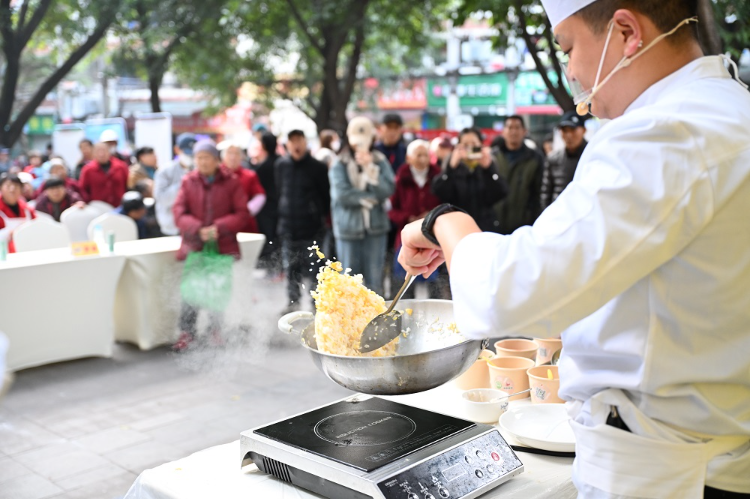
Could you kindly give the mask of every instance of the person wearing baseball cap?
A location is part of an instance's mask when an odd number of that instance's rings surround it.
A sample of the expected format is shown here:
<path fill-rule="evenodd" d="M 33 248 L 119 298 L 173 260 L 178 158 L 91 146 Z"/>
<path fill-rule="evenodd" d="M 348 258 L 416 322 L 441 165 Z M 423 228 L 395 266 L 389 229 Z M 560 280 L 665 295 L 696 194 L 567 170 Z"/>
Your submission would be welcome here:
<path fill-rule="evenodd" d="M 402 117 L 396 113 L 387 113 L 382 119 L 378 131 L 379 138 L 375 143 L 375 149 L 381 152 L 386 158 L 391 165 L 395 175 L 399 167 L 406 163 L 406 145 L 403 139 L 403 127 L 404 123 Z"/>
<path fill-rule="evenodd" d="M 685 498 L 750 497 L 750 232 L 750 92 L 728 72 L 729 58 L 703 55 L 696 31 L 697 0 L 542 0 L 561 53 L 567 54 L 567 75 L 579 115 L 591 114 L 611 120 L 594 135 L 580 158 L 573 180 L 533 224 L 506 236 L 481 232 L 471 217 L 443 204 L 423 220 L 404 227 L 400 261 L 411 274 L 429 274 L 445 260 L 449 265 L 455 320 L 464 337 L 473 339 L 501 336 L 562 337 L 564 347 L 559 361 L 560 397 L 565 400 L 577 446 L 572 476 L 580 498 Z"/>
<path fill-rule="evenodd" d="M 562 149 L 553 152 L 546 158 L 541 187 L 541 208 L 546 209 L 562 192 L 573 179 L 576 169 L 587 143 L 584 137 L 586 132 L 585 123 L 585 117 L 579 116 L 576 111 L 569 111 L 564 114 L 558 125 L 565 145 Z"/>
<path fill-rule="evenodd" d="M 175 224 L 173 212 L 173 206 L 183 178 L 188 173 L 192 170 L 194 165 L 193 156 L 193 148 L 196 143 L 196 136 L 191 133 L 182 133 L 176 139 L 174 147 L 176 158 L 171 165 L 156 170 L 154 181 L 153 194 L 156 202 L 155 207 L 156 217 L 162 233 L 168 236 L 179 235 L 179 230 Z"/>

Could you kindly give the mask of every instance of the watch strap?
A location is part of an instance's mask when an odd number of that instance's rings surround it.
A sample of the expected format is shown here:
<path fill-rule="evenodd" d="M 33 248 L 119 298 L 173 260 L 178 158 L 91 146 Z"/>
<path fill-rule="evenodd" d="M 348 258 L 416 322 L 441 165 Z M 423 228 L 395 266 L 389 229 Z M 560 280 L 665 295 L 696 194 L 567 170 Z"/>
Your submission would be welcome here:
<path fill-rule="evenodd" d="M 434 225 L 438 217 L 445 214 L 455 212 L 460 212 L 467 213 L 466 211 L 447 203 L 438 206 L 429 212 L 423 221 L 421 228 L 422 235 L 432 243 L 439 246 L 439 243 L 434 233 Z"/>

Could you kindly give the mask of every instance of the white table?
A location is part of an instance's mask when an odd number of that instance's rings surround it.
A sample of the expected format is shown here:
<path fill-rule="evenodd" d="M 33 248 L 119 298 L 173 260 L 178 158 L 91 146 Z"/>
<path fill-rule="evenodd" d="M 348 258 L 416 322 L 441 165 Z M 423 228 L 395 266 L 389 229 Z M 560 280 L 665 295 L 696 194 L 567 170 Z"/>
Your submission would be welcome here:
<path fill-rule="evenodd" d="M 203 450 L 190 456 L 143 472 L 136 480 L 124 499 L 203 499 L 209 497 L 228 499 L 260 498 L 265 499 L 318 499 L 320 496 L 287 484 L 261 472 L 253 465 L 240 469 L 240 453 L 239 440 L 231 443 Z M 519 452 L 519 457 L 526 467 L 524 473 L 482 496 L 481 499 L 548 499 L 573 499 L 577 497 L 577 492 L 571 481 L 571 471 L 572 459 L 542 456 Z M 384 397 L 401 403 L 460 417 L 461 411 L 457 399 L 458 390 L 449 384 L 426 393 L 396 397 Z"/>
<path fill-rule="evenodd" d="M 126 263 L 118 285 L 114 309 L 116 330 L 114 339 L 136 344 L 144 351 L 157 346 L 175 341 L 177 324 L 180 306 L 180 282 L 183 264 L 176 261 L 176 255 L 180 245 L 180 236 L 115 243 L 115 254 L 126 256 Z M 237 237 L 242 258 L 234 267 L 234 291 L 242 289 L 252 278 L 251 272 L 254 268 L 266 238 L 261 234 L 239 233 Z M 241 300 L 241 293 L 233 292 L 233 301 Z"/>
<path fill-rule="evenodd" d="M 96 256 L 74 258 L 67 248 L 11 254 L 6 262 L 0 262 L 0 328 L 9 338 L 7 366 L 10 371 L 66 360 L 92 356 L 111 357 L 114 340 L 113 306 L 116 286 L 126 259 L 122 256 Z"/>

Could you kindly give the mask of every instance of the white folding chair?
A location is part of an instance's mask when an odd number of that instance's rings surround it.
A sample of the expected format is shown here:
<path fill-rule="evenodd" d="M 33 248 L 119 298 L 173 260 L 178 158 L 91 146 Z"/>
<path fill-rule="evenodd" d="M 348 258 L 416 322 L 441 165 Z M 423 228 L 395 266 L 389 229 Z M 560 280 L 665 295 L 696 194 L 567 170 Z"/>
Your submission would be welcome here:
<path fill-rule="evenodd" d="M 94 236 L 94 230 L 97 225 L 100 225 L 104 233 L 110 232 L 114 232 L 115 236 L 115 241 L 119 242 L 137 240 L 138 238 L 138 230 L 136 222 L 128 216 L 117 214 L 108 213 L 100 216 L 91 221 L 88 227 L 88 234 L 89 240 L 93 240 Z"/>
<path fill-rule="evenodd" d="M 99 216 L 107 213 L 111 213 L 115 208 L 111 205 L 103 201 L 99 201 L 95 200 L 88 203 L 88 206 L 97 211 Z"/>
<path fill-rule="evenodd" d="M 67 229 L 61 224 L 54 221 L 42 220 L 38 219 L 23 224 L 14 232 L 13 237 L 15 246 L 17 252 L 31 251 L 69 247 L 71 242 Z"/>
<path fill-rule="evenodd" d="M 97 209 L 89 206 L 79 208 L 74 206 L 64 211 L 61 215 L 61 222 L 67 229 L 72 242 L 89 241 L 87 230 L 91 221 L 101 215 Z"/>
<path fill-rule="evenodd" d="M 52 216 L 44 212 L 39 211 L 35 211 L 36 217 L 37 220 L 41 220 L 48 221 L 56 222 Z"/>

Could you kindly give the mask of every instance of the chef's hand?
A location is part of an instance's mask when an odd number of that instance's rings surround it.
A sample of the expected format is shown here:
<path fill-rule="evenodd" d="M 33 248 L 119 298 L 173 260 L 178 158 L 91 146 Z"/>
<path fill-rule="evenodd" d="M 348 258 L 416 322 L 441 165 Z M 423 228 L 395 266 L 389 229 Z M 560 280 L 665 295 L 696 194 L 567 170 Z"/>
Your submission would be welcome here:
<path fill-rule="evenodd" d="M 426 278 L 430 276 L 445 260 L 443 253 L 440 247 L 435 245 L 425 238 L 421 231 L 422 224 L 422 220 L 418 220 L 405 226 L 401 233 L 402 241 L 402 247 L 399 254 L 398 261 L 409 275 L 422 275 Z"/>
<path fill-rule="evenodd" d="M 492 162 L 491 149 L 488 147 L 483 147 L 481 151 L 482 156 L 480 160 L 479 159 L 479 164 L 482 168 L 487 169 L 491 166 Z"/>
<path fill-rule="evenodd" d="M 450 271 L 453 252 L 463 238 L 476 233 L 481 233 L 481 230 L 471 216 L 462 212 L 452 212 L 440 216 L 436 219 L 433 229 L 436 239 L 440 242 L 440 246 L 435 245 L 425 238 L 421 231 L 422 220 L 407 225 L 402 232 L 402 246 L 398 260 L 408 274 L 429 277 L 444 261 Z"/>

